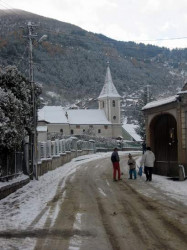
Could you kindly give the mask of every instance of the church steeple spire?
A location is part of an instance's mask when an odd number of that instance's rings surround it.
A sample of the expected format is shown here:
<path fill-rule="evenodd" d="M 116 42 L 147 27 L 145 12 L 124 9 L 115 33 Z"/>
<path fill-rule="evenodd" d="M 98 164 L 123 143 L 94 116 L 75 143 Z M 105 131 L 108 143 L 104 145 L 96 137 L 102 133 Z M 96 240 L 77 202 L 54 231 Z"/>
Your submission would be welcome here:
<path fill-rule="evenodd" d="M 98 98 L 99 99 L 107 97 L 115 97 L 120 98 L 120 96 L 115 87 L 113 83 L 111 74 L 109 64 L 109 60 L 107 63 L 107 70 L 105 78 L 105 83 L 101 92 Z"/>

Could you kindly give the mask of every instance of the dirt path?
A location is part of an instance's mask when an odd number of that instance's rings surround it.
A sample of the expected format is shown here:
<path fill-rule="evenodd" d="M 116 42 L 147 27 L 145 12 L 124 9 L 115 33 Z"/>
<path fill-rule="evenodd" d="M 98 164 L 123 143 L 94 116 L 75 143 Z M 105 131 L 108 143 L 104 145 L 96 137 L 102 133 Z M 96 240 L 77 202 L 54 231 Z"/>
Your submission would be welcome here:
<path fill-rule="evenodd" d="M 186 207 L 165 195 L 151 184 L 146 182 L 142 179 L 132 180 L 128 180 L 126 165 L 127 160 L 124 155 L 121 160 L 121 168 L 126 174 L 122 176 L 123 180 L 118 182 L 112 182 L 112 166 L 109 158 L 94 161 L 87 163 L 81 163 L 76 172 L 66 177 L 62 178 L 58 185 L 56 194 L 52 200 L 47 203 L 45 207 L 32 222 L 26 230 L 20 231 L 15 231 L 1 232 L 0 237 L 15 240 L 15 242 L 23 242 L 23 248 L 15 247 L 13 242 L 9 249 L 25 249 L 25 239 L 29 239 L 30 244 L 35 246 L 35 250 L 118 250 L 158 250 L 156 249 L 180 250 L 187 249 L 187 216 Z M 36 226 L 45 218 L 45 226 L 41 229 Z M 64 186 L 64 180 L 67 180 Z"/>
<path fill-rule="evenodd" d="M 161 193 L 153 188 L 148 183 L 142 183 L 142 180 L 132 181 L 126 178 L 119 182 L 113 182 L 111 176 L 112 169 L 108 166 L 112 165 L 109 160 L 104 160 L 91 162 L 89 167 L 85 164 L 73 175 L 67 180 L 65 189 L 59 189 L 54 199 L 48 205 L 52 214 L 55 204 L 60 201 L 60 209 L 56 221 L 51 225 L 50 215 L 45 225 L 45 229 L 37 232 L 37 241 L 35 250 L 48 249 L 69 249 L 94 250 L 125 249 L 129 250 L 140 249 L 144 250 L 147 249 L 173 249 L 180 250 L 187 249 L 187 228 L 185 223 L 186 213 L 186 208 L 177 203 L 175 205 L 172 200 L 164 199 Z M 136 191 L 136 187 L 145 185 L 151 190 L 155 192 L 154 199 L 145 196 Z M 125 159 L 123 159 L 121 164 L 125 165 Z"/>

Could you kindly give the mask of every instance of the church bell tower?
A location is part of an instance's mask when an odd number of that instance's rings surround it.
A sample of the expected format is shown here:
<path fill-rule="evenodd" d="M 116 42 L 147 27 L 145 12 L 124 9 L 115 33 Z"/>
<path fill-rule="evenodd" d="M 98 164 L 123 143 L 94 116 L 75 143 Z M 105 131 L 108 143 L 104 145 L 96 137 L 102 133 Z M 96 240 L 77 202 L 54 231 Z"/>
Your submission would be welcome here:
<path fill-rule="evenodd" d="M 111 122 L 112 126 L 112 137 L 115 138 L 116 138 L 122 135 L 121 115 L 121 109 L 120 105 L 121 101 L 121 97 L 118 93 L 113 83 L 109 65 L 109 63 L 108 62 L 107 70 L 105 78 L 105 82 L 102 90 L 98 98 L 99 104 L 99 109 L 103 109 L 108 120 L 109 121 Z"/>

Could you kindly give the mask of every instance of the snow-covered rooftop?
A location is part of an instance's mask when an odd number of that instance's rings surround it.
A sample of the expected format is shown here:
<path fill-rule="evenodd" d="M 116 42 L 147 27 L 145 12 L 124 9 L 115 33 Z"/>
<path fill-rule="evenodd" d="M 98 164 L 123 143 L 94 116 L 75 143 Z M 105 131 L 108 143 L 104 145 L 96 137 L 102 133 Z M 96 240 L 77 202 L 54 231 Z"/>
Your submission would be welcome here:
<path fill-rule="evenodd" d="M 94 109 L 70 109 L 66 111 L 60 106 L 45 106 L 41 109 L 39 109 L 38 114 L 38 121 L 45 121 L 50 123 L 75 124 L 110 124 L 112 123 L 108 121 L 106 116 L 104 110 Z M 39 126 L 42 127 L 44 126 Z M 41 129 L 43 128 L 38 128 Z"/>
<path fill-rule="evenodd" d="M 142 141 L 141 137 L 139 137 L 141 136 L 137 134 L 135 130 L 138 126 L 133 124 L 128 124 L 124 123 L 122 126 L 133 139 L 138 142 Z"/>
<path fill-rule="evenodd" d="M 120 98 L 120 96 L 117 91 L 113 83 L 111 74 L 109 66 L 108 65 L 105 79 L 105 83 L 101 92 L 98 98 L 99 99 L 107 97 L 116 97 Z"/>
<path fill-rule="evenodd" d="M 44 106 L 43 108 L 38 110 L 38 121 L 46 121 L 50 123 L 68 123 L 67 119 L 65 114 L 66 114 L 64 109 L 60 106 Z"/>
<path fill-rule="evenodd" d="M 178 92 L 179 96 L 181 94 L 186 94 L 187 92 L 187 90 L 183 90 L 182 92 L 182 90 Z"/>
<path fill-rule="evenodd" d="M 176 95 L 174 96 L 170 96 L 170 97 L 155 101 L 148 103 L 141 109 L 144 110 L 149 109 L 151 108 L 164 105 L 170 103 L 174 102 L 176 101 L 178 96 Z"/>
<path fill-rule="evenodd" d="M 77 110 L 69 110 L 67 111 L 68 115 L 68 120 L 70 124 L 110 124 L 112 123 L 108 121 L 106 116 L 104 112 L 104 110 L 90 109 L 79 109 Z"/>
<path fill-rule="evenodd" d="M 40 132 L 47 132 L 47 126 L 37 126 L 37 131 Z"/>

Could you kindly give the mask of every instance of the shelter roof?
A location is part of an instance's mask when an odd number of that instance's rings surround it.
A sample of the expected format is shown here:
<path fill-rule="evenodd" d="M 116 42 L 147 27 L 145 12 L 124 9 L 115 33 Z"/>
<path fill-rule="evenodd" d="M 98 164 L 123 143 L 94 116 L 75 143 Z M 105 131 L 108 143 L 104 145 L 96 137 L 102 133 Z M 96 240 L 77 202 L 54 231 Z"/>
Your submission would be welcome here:
<path fill-rule="evenodd" d="M 176 101 L 178 96 L 176 95 L 174 96 L 170 96 L 170 97 L 155 101 L 147 103 L 142 109 L 143 110 L 145 110 L 160 106 L 168 104 Z"/>

